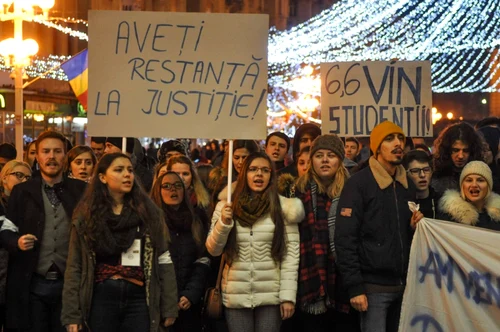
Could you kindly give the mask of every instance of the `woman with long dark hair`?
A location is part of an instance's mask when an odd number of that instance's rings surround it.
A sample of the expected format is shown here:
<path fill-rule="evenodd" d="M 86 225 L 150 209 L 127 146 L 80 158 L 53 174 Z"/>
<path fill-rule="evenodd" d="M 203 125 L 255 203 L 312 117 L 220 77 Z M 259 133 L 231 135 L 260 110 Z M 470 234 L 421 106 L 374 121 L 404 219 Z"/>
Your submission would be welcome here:
<path fill-rule="evenodd" d="M 201 331 L 201 307 L 200 303 L 204 293 L 207 276 L 210 270 L 210 260 L 206 252 L 205 243 L 208 230 L 208 220 L 204 211 L 199 208 L 193 208 L 187 190 L 181 177 L 176 172 L 168 172 L 159 177 L 152 189 L 151 198 L 164 212 L 167 227 L 171 236 L 170 251 L 176 274 L 178 297 L 179 316 L 172 328 L 175 331 Z"/>
<path fill-rule="evenodd" d="M 74 214 L 67 264 L 64 281 L 63 302 L 61 321 L 68 331 L 77 331 L 84 325 L 92 331 L 128 331 L 132 332 L 161 331 L 173 324 L 177 315 L 177 291 L 174 271 L 167 245 L 169 239 L 162 212 L 151 200 L 137 183 L 130 158 L 122 153 L 111 153 L 103 156 L 99 162 L 91 182 Z"/>
<path fill-rule="evenodd" d="M 233 154 L 232 156 L 233 166 L 231 170 L 229 170 L 229 153 L 225 154 L 221 166 L 213 169 L 209 174 L 212 178 L 213 188 L 208 188 L 212 194 L 212 204 L 214 208 L 220 199 L 219 194 L 225 187 L 227 184 L 227 179 L 229 172 L 232 172 L 232 177 L 233 181 L 237 178 L 242 169 L 245 159 L 251 154 L 259 151 L 259 145 L 253 140 L 235 140 L 233 144 Z"/>
<path fill-rule="evenodd" d="M 233 196 L 233 204 L 228 204 L 225 199 L 218 203 L 213 215 L 211 230 L 207 239 L 207 248 L 210 254 L 218 256 L 224 253 L 226 258 L 221 287 L 226 319 L 230 332 L 267 332 L 279 331 L 282 319 L 287 319 L 293 315 L 296 296 L 299 255 L 299 239 L 297 223 L 305 216 L 302 204 L 297 198 L 285 198 L 278 195 L 275 172 L 273 163 L 265 153 L 258 152 L 248 155 L 239 173 Z"/>

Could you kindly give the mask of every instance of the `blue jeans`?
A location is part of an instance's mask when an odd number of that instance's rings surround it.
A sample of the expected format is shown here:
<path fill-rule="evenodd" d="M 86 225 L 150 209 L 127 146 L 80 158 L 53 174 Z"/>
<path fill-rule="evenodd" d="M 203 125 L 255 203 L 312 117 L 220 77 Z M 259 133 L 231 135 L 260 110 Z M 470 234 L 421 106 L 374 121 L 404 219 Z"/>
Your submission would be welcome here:
<path fill-rule="evenodd" d="M 368 311 L 360 313 L 360 324 L 362 332 L 397 332 L 398 328 L 401 310 L 402 298 L 403 292 L 398 292 L 396 293 L 377 293 L 367 294 L 368 304 Z"/>
<path fill-rule="evenodd" d="M 281 322 L 282 322 L 280 309 L 280 305 L 269 305 L 267 306 L 259 306 L 252 309 L 248 308 L 236 309 L 224 308 L 224 311 L 229 332 L 276 332 L 280 330 Z"/>
<path fill-rule="evenodd" d="M 149 312 L 146 300 L 145 288 L 131 283 L 125 280 L 105 280 L 105 281 L 94 285 L 92 304 L 90 314 L 89 324 L 91 331 L 101 332 L 144 332 L 149 330 L 150 323 L 149 318 Z"/>
<path fill-rule="evenodd" d="M 48 280 L 34 273 L 30 285 L 30 300 L 31 328 L 27 329 L 22 329 L 23 332 L 65 332 L 66 330 L 62 325 L 60 320 L 62 305 L 62 301 L 63 279 L 53 280 Z"/>

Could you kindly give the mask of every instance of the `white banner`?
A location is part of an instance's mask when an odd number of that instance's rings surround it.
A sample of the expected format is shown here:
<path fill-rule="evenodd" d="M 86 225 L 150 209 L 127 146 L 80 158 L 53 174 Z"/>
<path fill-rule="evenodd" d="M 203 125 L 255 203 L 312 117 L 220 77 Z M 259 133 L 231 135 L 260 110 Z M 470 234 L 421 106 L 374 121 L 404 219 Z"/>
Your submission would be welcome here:
<path fill-rule="evenodd" d="M 91 136 L 115 136 L 197 138 L 221 137 L 235 139 L 266 139 L 267 81 L 267 65 L 268 15 L 254 14 L 226 14 L 114 11 L 89 11 L 89 48 L 88 131 Z"/>
<path fill-rule="evenodd" d="M 364 62 L 353 62 L 321 63 L 321 106 L 322 134 L 330 133 L 342 136 L 369 136 L 373 128 L 378 124 L 387 120 L 394 122 L 402 128 L 407 136 L 418 137 L 433 137 L 432 112 L 431 66 L 429 61 L 368 61 Z"/>
<path fill-rule="evenodd" d="M 431 219 L 423 219 L 418 225 L 411 248 L 407 285 L 404 295 L 399 332 L 445 332 L 449 331 L 458 332 L 485 332 L 500 331 L 500 232 Z"/>

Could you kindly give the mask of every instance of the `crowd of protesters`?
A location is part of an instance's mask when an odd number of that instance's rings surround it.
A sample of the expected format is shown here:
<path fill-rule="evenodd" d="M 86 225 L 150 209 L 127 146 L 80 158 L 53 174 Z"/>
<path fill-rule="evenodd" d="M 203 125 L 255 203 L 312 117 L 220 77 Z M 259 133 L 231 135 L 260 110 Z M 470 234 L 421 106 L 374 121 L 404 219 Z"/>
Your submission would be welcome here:
<path fill-rule="evenodd" d="M 144 150 L 137 139 L 127 138 L 123 154 L 121 137 L 92 137 L 91 146 L 73 146 L 64 136 L 54 131 L 44 132 L 26 148 L 24 161 L 16 161 L 16 149 L 10 144 L 0 144 L 0 331 L 34 332 L 71 331 L 115 332 L 176 331 L 264 332 L 285 331 L 397 331 L 413 234 L 420 219 L 427 217 L 500 231 L 500 119 L 492 117 L 483 120 L 474 127 L 465 122 L 450 124 L 428 147 L 423 139 L 406 137 L 402 129 L 388 120 L 374 127 L 368 140 L 321 134 L 321 128 L 311 123 L 300 126 L 292 139 L 280 132 L 271 133 L 262 145 L 252 140 L 234 140 L 231 170 L 227 142 L 211 141 L 205 149 L 191 149 L 181 140 L 168 140 L 154 153 Z M 215 285 L 221 259 L 224 318 L 216 321 L 203 316 L 204 291 Z M 418 203 L 419 211 L 410 212 L 408 202 Z M 228 184 L 230 171 L 234 182 Z"/>

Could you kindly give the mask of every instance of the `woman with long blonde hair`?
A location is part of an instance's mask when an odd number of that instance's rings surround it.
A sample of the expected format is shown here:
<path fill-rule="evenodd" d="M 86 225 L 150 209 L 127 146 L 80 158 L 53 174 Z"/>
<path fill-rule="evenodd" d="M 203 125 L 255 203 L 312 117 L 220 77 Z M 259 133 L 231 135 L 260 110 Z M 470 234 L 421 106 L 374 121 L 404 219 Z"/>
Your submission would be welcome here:
<path fill-rule="evenodd" d="M 337 135 L 324 135 L 316 138 L 313 143 L 310 153 L 310 164 L 307 172 L 298 179 L 295 195 L 303 201 L 306 217 L 299 226 L 300 236 L 300 270 L 298 286 L 297 302 L 302 331 L 326 331 L 330 328 L 329 323 L 333 314 L 329 309 L 334 308 L 346 312 L 349 307 L 335 303 L 335 247 L 334 243 L 335 219 L 338 201 L 348 176 L 348 172 L 343 163 L 344 153 L 344 145 Z"/>
<path fill-rule="evenodd" d="M 175 156 L 170 158 L 167 162 L 166 170 L 175 172 L 182 178 L 187 192 L 190 198 L 191 204 L 196 207 L 196 205 L 204 209 L 208 208 L 210 204 L 210 197 L 198 174 L 196 168 L 191 160 L 187 156 Z"/>

